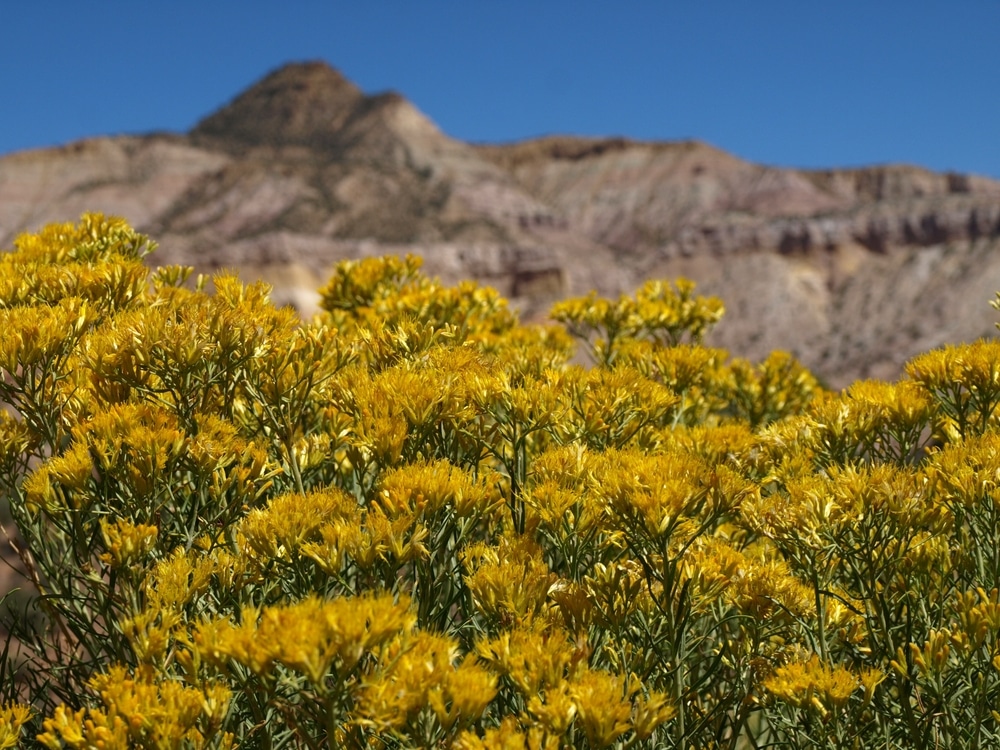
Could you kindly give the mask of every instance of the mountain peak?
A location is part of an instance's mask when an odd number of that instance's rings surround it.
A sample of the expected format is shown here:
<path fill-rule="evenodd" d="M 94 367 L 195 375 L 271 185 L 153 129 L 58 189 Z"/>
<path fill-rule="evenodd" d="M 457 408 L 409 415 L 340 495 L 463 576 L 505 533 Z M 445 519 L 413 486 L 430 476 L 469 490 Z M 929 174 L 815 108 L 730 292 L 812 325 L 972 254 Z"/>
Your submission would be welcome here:
<path fill-rule="evenodd" d="M 223 139 L 243 145 L 294 145 L 321 146 L 331 140 L 337 130 L 365 97 L 358 88 L 325 62 L 312 61 L 288 64 L 272 72 L 237 96 L 232 102 L 200 121 L 191 132 L 194 137 L 204 136 Z"/>

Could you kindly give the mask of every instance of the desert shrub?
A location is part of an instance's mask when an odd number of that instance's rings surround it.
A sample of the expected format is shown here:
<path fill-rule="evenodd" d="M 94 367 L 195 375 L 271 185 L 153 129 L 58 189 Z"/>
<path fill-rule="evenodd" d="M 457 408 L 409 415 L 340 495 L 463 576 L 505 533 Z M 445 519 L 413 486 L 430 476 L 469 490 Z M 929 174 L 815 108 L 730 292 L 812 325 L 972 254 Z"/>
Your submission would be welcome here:
<path fill-rule="evenodd" d="M 1 657 L 0 746 L 64 747 L 711 748 L 986 748 L 1000 743 L 1000 585 L 996 345 L 987 341 L 921 354 L 897 383 L 866 381 L 832 394 L 785 352 L 752 364 L 700 343 L 722 313 L 721 301 L 696 296 L 691 282 L 652 282 L 614 303 L 592 295 L 556 305 L 551 326 L 523 326 L 495 291 L 467 282 L 451 289 L 423 275 L 417 258 L 341 262 L 321 292 L 323 312 L 308 323 L 270 304 L 267 287 L 224 274 L 192 281 L 190 268 L 146 269 L 150 241 L 119 219 L 87 214 L 80 221 L 21 236 L 0 260 L 0 488 L 12 514 L 6 528 L 32 581 L 32 617 L 7 616 L 10 636 Z M 593 367 L 573 364 L 577 342 L 594 359 Z"/>

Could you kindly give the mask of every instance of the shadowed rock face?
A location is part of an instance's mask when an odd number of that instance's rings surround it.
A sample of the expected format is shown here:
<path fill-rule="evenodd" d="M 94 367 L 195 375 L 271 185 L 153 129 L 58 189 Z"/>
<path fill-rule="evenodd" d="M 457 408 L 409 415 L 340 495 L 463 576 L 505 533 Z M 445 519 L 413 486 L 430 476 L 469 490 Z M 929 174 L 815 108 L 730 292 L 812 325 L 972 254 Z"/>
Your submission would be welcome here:
<path fill-rule="evenodd" d="M 364 100 L 362 92 L 333 69 L 321 63 L 314 62 L 280 69 L 270 74 L 227 106 L 200 121 L 190 134 L 194 140 L 220 139 L 222 146 L 300 145 L 312 148 L 323 148 L 333 141 L 345 122 Z"/>
<path fill-rule="evenodd" d="M 729 310 L 710 342 L 755 359 L 775 348 L 787 348 L 835 386 L 864 376 L 895 377 L 907 358 L 928 347 L 993 334 L 996 315 L 988 303 L 1000 286 L 1000 182 L 969 175 L 941 174 L 910 166 L 814 171 L 772 168 L 747 162 L 701 142 L 645 143 L 631 140 L 553 137 L 506 145 L 473 146 L 448 137 L 398 93 L 367 96 L 325 63 L 291 64 L 275 71 L 185 134 L 99 138 L 0 158 L 0 247 L 10 247 L 17 233 L 94 210 L 123 215 L 160 242 L 154 262 L 192 264 L 202 272 L 229 266 L 274 284 L 276 300 L 309 311 L 332 264 L 343 258 L 412 252 L 424 256 L 426 270 L 448 282 L 470 277 L 495 286 L 530 316 L 540 316 L 555 299 L 596 289 L 607 296 L 630 290 L 650 276 L 694 278 L 702 292 L 721 295 Z"/>

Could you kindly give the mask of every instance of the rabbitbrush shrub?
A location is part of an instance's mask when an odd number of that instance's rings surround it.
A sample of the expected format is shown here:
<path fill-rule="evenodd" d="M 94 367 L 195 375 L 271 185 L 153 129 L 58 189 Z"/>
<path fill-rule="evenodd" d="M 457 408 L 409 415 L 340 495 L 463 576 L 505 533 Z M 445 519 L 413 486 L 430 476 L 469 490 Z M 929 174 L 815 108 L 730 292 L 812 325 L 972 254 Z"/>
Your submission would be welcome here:
<path fill-rule="evenodd" d="M 690 282 L 651 282 L 619 301 L 587 297 L 558 304 L 549 326 L 522 326 L 495 291 L 469 283 L 448 289 L 422 275 L 414 258 L 343 262 L 321 292 L 323 313 L 307 324 L 269 303 L 267 287 L 223 274 L 188 285 L 189 268 L 148 269 L 142 260 L 153 245 L 121 220 L 86 214 L 80 222 L 21 236 L 0 261 L 0 483 L 16 527 L 7 529 L 35 590 L 28 613 L 12 606 L 2 667 L 0 747 L 299 748 L 988 748 L 1000 746 L 1000 344 L 986 340 L 920 355 L 897 383 L 865 381 L 831 394 L 788 354 L 751 364 L 700 344 L 723 313 L 720 301 L 696 296 Z M 595 365 L 572 365 L 577 341 Z"/>

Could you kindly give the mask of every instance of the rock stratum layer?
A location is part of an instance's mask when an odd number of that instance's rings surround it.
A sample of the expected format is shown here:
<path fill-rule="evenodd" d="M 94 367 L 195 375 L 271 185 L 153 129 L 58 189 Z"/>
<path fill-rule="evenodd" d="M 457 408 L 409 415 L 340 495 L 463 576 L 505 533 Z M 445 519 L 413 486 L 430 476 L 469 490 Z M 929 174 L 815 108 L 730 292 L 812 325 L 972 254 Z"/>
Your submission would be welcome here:
<path fill-rule="evenodd" d="M 895 377 L 908 357 L 931 347 L 995 334 L 996 313 L 988 304 L 1000 286 L 1000 182 L 970 175 L 936 173 L 908 165 L 817 171 L 773 168 L 750 163 L 698 141 L 651 143 L 623 139 L 545 138 L 507 145 L 475 146 L 450 138 L 398 93 L 367 96 L 325 63 L 303 63 L 278 69 L 185 134 L 105 137 L 0 157 L 0 247 L 10 248 L 16 234 L 92 210 L 121 215 L 160 242 L 154 263 L 185 263 L 205 272 L 227 267 L 274 285 L 276 301 L 311 310 L 317 289 L 338 259 L 410 252 L 423 256 L 426 270 L 450 283 L 468 277 L 495 286 L 530 316 L 542 316 L 553 300 L 595 289 L 606 296 L 630 291 L 648 277 L 688 277 L 726 302 L 727 314 L 708 342 L 754 360 L 777 348 L 789 350 L 834 386 L 862 377 Z"/>

